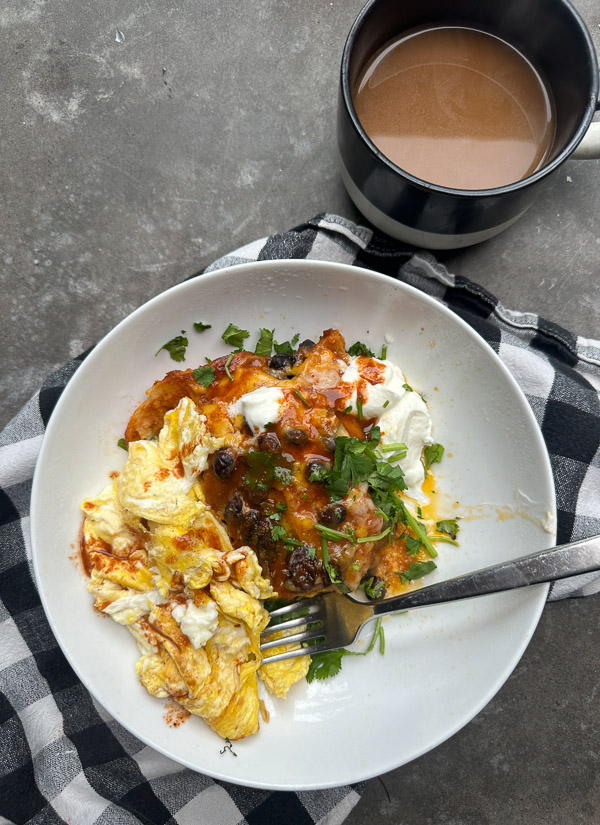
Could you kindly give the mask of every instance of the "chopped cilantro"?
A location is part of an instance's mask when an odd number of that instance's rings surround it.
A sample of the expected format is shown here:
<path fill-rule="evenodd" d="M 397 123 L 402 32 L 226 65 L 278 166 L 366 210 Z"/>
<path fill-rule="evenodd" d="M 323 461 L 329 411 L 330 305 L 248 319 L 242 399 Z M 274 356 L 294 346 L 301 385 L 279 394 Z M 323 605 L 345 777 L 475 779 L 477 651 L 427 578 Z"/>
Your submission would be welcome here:
<path fill-rule="evenodd" d="M 310 473 L 308 479 L 309 482 L 318 484 L 328 482 L 331 472 L 330 468 L 324 465 L 316 465 L 314 469 Z"/>
<path fill-rule="evenodd" d="M 244 477 L 244 483 L 252 489 L 267 490 L 269 482 L 276 481 L 286 484 L 291 483 L 293 476 L 292 471 L 283 457 L 279 455 L 270 453 L 266 451 L 250 451 L 244 456 L 244 460 L 251 472 Z"/>
<path fill-rule="evenodd" d="M 194 329 L 199 333 L 211 328 L 213 326 L 210 324 L 206 324 L 202 322 L 194 322 L 193 325 Z"/>
<path fill-rule="evenodd" d="M 276 353 L 281 353 L 292 354 L 297 343 L 299 339 L 299 334 L 297 334 L 290 340 L 279 343 L 274 340 L 273 345 Z"/>
<path fill-rule="evenodd" d="M 311 404 L 298 390 L 294 389 L 293 391 L 293 395 L 300 400 L 303 405 L 308 408 L 312 408 Z"/>
<path fill-rule="evenodd" d="M 314 679 L 321 680 L 333 677 L 339 673 L 341 669 L 342 658 L 350 653 L 346 649 L 342 648 L 335 650 L 322 652 L 314 654 L 311 658 L 311 662 L 306 677 L 307 682 L 311 683 Z"/>
<path fill-rule="evenodd" d="M 422 545 L 420 540 L 411 536 L 407 535 L 405 539 L 405 543 L 408 554 L 412 556 L 417 555 Z"/>
<path fill-rule="evenodd" d="M 279 525 L 275 525 L 271 527 L 271 536 L 274 541 L 281 540 L 287 538 L 287 532 L 283 526 Z"/>
<path fill-rule="evenodd" d="M 435 443 L 426 447 L 425 447 L 423 457 L 425 466 L 427 469 L 434 463 L 441 461 L 444 452 L 444 448 L 441 444 Z"/>
<path fill-rule="evenodd" d="M 413 561 L 405 571 L 401 572 L 396 572 L 402 582 L 404 583 L 413 581 L 422 577 L 433 571 L 437 566 L 434 561 L 427 560 L 429 561 Z"/>
<path fill-rule="evenodd" d="M 350 541 L 351 545 L 356 545 L 357 541 L 354 531 L 350 532 L 342 531 L 316 523 L 314 527 L 321 535 L 327 539 L 335 541 Z"/>
<path fill-rule="evenodd" d="M 224 366 L 225 371 L 230 381 L 234 380 L 229 369 L 229 366 L 234 356 L 234 353 L 231 353 L 227 359 Z"/>
<path fill-rule="evenodd" d="M 385 586 L 384 581 L 373 576 L 360 583 L 360 588 L 364 590 L 367 596 L 372 600 L 382 598 L 385 594 Z"/>
<path fill-rule="evenodd" d="M 234 348 L 238 351 L 243 350 L 244 340 L 251 334 L 246 330 L 242 330 L 234 324 L 230 323 L 227 328 L 221 336 L 223 341 Z"/>
<path fill-rule="evenodd" d="M 173 338 L 160 347 L 155 354 L 156 357 L 163 349 L 169 352 L 170 356 L 174 361 L 181 362 L 185 359 L 186 350 L 189 343 L 187 337 L 180 335 Z M 186 332 L 183 329 L 182 333 Z"/>
<path fill-rule="evenodd" d="M 405 383 L 401 386 L 408 392 L 413 392 L 413 388 L 407 383 Z"/>
<path fill-rule="evenodd" d="M 323 534 L 322 539 L 322 549 L 323 565 L 332 583 L 337 585 L 342 592 L 347 592 L 348 589 L 340 577 L 336 569 L 330 564 L 328 550 L 327 539 Z"/>
<path fill-rule="evenodd" d="M 449 535 L 452 540 L 456 540 L 459 529 L 458 523 L 456 519 L 445 519 L 447 520 L 442 520 L 436 523 L 436 531 L 444 533 Z"/>
<path fill-rule="evenodd" d="M 347 414 L 351 413 L 353 408 L 352 405 L 348 405 L 343 412 L 343 414 Z"/>
<path fill-rule="evenodd" d="M 223 753 L 228 752 L 235 757 L 237 757 L 237 752 L 236 754 L 234 750 L 233 752 L 232 744 L 229 738 L 225 738 L 225 743 L 224 747 L 220 750 L 220 754 L 225 754 Z"/>
<path fill-rule="evenodd" d="M 117 446 L 127 451 L 128 447 L 127 443 L 124 438 L 120 438 L 117 442 Z"/>
<path fill-rule="evenodd" d="M 274 330 L 270 330 L 265 328 L 261 328 L 259 338 L 255 350 L 255 354 L 262 356 L 270 357 L 272 351 Z"/>
<path fill-rule="evenodd" d="M 376 641 L 379 640 L 379 650 L 382 655 L 385 651 L 385 639 L 381 616 L 376 620 L 375 627 L 368 648 L 363 652 L 349 651 L 343 648 L 330 651 L 319 652 L 311 656 L 311 662 L 306 677 L 307 682 L 311 683 L 314 679 L 321 680 L 335 676 L 340 672 L 343 657 L 348 655 L 355 656 L 362 656 L 367 655 L 372 651 Z"/>
<path fill-rule="evenodd" d="M 412 515 L 395 491 L 391 491 L 390 496 L 393 502 L 397 507 L 400 518 L 413 532 L 420 541 L 426 551 L 431 557 L 435 557 L 439 554 L 428 537 L 425 529 L 421 523 Z"/>
<path fill-rule="evenodd" d="M 361 356 L 371 357 L 375 357 L 373 351 L 368 348 L 363 342 L 357 341 L 352 346 L 347 349 L 348 354 L 354 357 Z"/>
<path fill-rule="evenodd" d="M 192 372 L 192 376 L 197 383 L 200 384 L 206 388 L 215 380 L 215 372 L 213 367 L 208 365 L 196 369 Z"/>
<path fill-rule="evenodd" d="M 359 421 L 362 421 L 363 417 L 363 403 L 362 399 L 360 395 L 357 395 L 356 403 L 357 409 L 357 416 Z"/>

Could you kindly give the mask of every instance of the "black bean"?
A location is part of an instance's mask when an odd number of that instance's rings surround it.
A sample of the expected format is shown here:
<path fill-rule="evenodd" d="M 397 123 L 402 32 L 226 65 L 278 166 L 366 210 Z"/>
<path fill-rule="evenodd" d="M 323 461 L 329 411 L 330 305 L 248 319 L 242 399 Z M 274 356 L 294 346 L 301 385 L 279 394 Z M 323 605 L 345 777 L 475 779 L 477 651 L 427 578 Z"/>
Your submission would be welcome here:
<path fill-rule="evenodd" d="M 329 436 L 322 436 L 322 442 L 325 449 L 334 454 L 336 447 L 336 441 L 335 437 Z"/>
<path fill-rule="evenodd" d="M 307 480 L 316 483 L 323 483 L 327 480 L 330 468 L 330 464 L 326 460 L 314 458 L 306 462 L 305 473 Z"/>
<path fill-rule="evenodd" d="M 254 533 L 253 541 L 257 551 L 261 554 L 269 553 L 275 551 L 276 547 L 276 541 L 272 536 L 271 532 L 273 524 L 269 519 L 261 519 L 256 525 Z"/>
<path fill-rule="evenodd" d="M 319 522 L 327 526 L 334 526 L 340 524 L 347 518 L 348 512 L 346 506 L 340 502 L 336 502 L 326 505 L 321 511 L 319 517 Z"/>
<path fill-rule="evenodd" d="M 213 457 L 212 465 L 213 471 L 218 478 L 225 479 L 231 475 L 235 467 L 236 459 L 236 453 L 229 447 L 225 447 L 218 450 Z"/>
<path fill-rule="evenodd" d="M 293 550 L 288 559 L 286 572 L 291 590 L 303 591 L 310 590 L 315 584 L 317 576 L 319 565 L 314 548 L 310 549 L 305 545 L 301 545 Z"/>
<path fill-rule="evenodd" d="M 244 503 L 240 493 L 235 493 L 228 501 L 225 507 L 224 514 L 224 519 L 227 524 L 231 524 L 236 522 L 241 518 L 244 508 Z"/>
<path fill-rule="evenodd" d="M 258 436 L 257 443 L 260 451 L 264 451 L 272 453 L 279 453 L 281 449 L 281 444 L 277 435 L 273 432 L 266 432 Z"/>
<path fill-rule="evenodd" d="M 248 509 L 243 512 L 240 521 L 240 531 L 242 540 L 246 542 L 254 542 L 256 535 L 256 529 L 260 519 L 260 515 L 258 511 L 253 509 Z"/>
<path fill-rule="evenodd" d="M 363 588 L 367 598 L 373 600 L 385 597 L 386 593 L 386 587 L 383 579 L 376 576 L 368 575 L 362 578 L 361 587 Z"/>
<path fill-rule="evenodd" d="M 303 446 L 307 443 L 308 439 L 308 434 L 304 429 L 298 428 L 293 428 L 286 430 L 283 434 L 284 439 L 288 442 L 297 446 Z"/>
<path fill-rule="evenodd" d="M 315 342 L 310 339 L 305 339 L 305 340 L 301 342 L 298 346 L 299 351 L 300 350 L 304 350 L 308 351 L 312 349 L 316 346 Z"/>
<path fill-rule="evenodd" d="M 244 495 L 250 503 L 257 505 L 264 501 L 268 493 L 268 488 L 266 484 L 262 482 L 259 482 L 252 486 L 245 487 Z"/>
<path fill-rule="evenodd" d="M 283 353 L 277 353 L 271 357 L 268 363 L 269 367 L 274 370 L 290 370 L 295 361 L 294 355 L 292 354 L 281 352 Z"/>

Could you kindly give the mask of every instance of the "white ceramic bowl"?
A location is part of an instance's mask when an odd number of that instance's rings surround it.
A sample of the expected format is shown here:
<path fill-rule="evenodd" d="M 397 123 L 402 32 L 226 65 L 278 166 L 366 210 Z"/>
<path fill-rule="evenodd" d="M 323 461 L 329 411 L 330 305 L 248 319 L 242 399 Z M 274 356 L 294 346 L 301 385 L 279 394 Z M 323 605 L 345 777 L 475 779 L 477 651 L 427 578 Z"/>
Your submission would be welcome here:
<path fill-rule="evenodd" d="M 548 513 L 554 514 L 554 490 L 549 460 L 532 412 L 514 380 L 489 346 L 458 317 L 431 298 L 384 275 L 344 265 L 311 261 L 270 261 L 237 266 L 188 281 L 151 300 L 118 325 L 89 355 L 64 391 L 49 422 L 35 474 L 31 510 L 32 551 L 38 586 L 50 624 L 69 662 L 88 689 L 113 717 L 147 744 L 193 769 L 236 784 L 284 790 L 317 789 L 353 782 L 384 773 L 423 754 L 455 733 L 483 708 L 512 672 L 536 627 L 547 593 L 546 585 L 417 611 L 386 620 L 386 654 L 345 658 L 341 674 L 331 680 L 296 685 L 286 701 L 265 699 L 271 717 L 257 735 L 235 744 L 237 758 L 221 752 L 222 742 L 200 719 L 192 718 L 175 730 L 165 724 L 163 702 L 151 697 L 139 683 L 133 668 L 138 656 L 134 641 L 123 628 L 94 614 L 82 570 L 73 562 L 84 497 L 95 495 L 126 457 L 117 444 L 129 417 L 152 382 L 173 368 L 194 367 L 229 350 L 219 337 L 230 321 L 254 333 L 247 343 L 253 347 L 259 327 L 275 328 L 278 341 L 298 334 L 315 339 L 328 327 L 339 327 L 348 342 L 365 341 L 377 352 L 386 339 L 389 357 L 402 367 L 409 381 L 426 395 L 433 420 L 435 438 L 446 447 L 446 456 L 435 469 L 447 516 L 463 515 L 459 547 L 439 544 L 438 580 L 551 546 L 555 538 L 542 527 Z M 175 364 L 160 346 L 185 328 L 190 342 L 184 365 Z M 193 321 L 209 322 L 213 328 L 199 335 L 192 328 Z"/>

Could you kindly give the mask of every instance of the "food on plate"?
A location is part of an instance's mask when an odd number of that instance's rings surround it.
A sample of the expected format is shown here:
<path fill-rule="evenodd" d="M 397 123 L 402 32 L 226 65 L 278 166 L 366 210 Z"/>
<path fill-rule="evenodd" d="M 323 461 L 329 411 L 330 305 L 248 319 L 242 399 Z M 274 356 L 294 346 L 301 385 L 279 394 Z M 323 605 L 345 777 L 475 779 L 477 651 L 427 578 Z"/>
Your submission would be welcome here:
<path fill-rule="evenodd" d="M 348 349 L 339 330 L 326 330 L 318 341 L 275 343 L 271 330 L 262 330 L 254 352 L 242 349 L 248 333 L 230 324 L 222 338 L 237 349 L 196 369 L 174 370 L 153 385 L 130 419 L 124 436 L 128 455 L 121 472 L 95 497 L 83 502 L 82 553 L 96 610 L 129 628 L 142 654 L 135 668 L 143 686 L 155 697 L 175 699 L 184 709 L 203 718 L 217 734 L 232 741 L 256 732 L 266 712 L 259 699 L 258 680 L 276 697 L 284 698 L 292 685 L 308 675 L 309 656 L 274 663 L 262 662 L 258 638 L 270 619 L 264 603 L 272 599 L 294 600 L 336 587 L 376 598 L 399 592 L 435 568 L 435 540 L 455 541 L 456 521 L 436 522 L 425 514 L 434 489 L 428 466 L 441 458 L 444 449 L 433 441 L 431 420 L 426 403 L 395 364 L 358 343 Z M 185 357 L 179 346 L 176 361 Z"/>

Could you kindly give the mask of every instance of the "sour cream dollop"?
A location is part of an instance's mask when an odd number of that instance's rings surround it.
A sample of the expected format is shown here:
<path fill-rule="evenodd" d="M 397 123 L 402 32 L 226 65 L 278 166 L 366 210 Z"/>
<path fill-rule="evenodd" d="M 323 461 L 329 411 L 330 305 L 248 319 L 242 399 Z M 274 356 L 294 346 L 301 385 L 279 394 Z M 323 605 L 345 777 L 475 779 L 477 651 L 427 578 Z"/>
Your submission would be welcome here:
<path fill-rule="evenodd" d="M 280 414 L 280 406 L 284 398 L 284 391 L 278 387 L 260 387 L 242 396 L 239 401 L 240 410 L 251 430 L 255 433 L 265 430 L 267 424 L 275 423 L 278 419 Z"/>
<path fill-rule="evenodd" d="M 357 394 L 358 389 L 362 400 L 362 413 L 365 418 L 376 418 L 381 431 L 381 444 L 405 443 L 407 450 L 406 457 L 396 462 L 402 469 L 407 487 L 406 495 L 423 501 L 422 485 L 425 477 L 425 470 L 421 459 L 423 448 L 433 443 L 431 418 L 427 407 L 419 393 L 409 388 L 402 370 L 390 361 L 360 356 L 352 360 L 342 375 L 342 381 L 353 387 L 347 402 L 356 412 Z"/>

